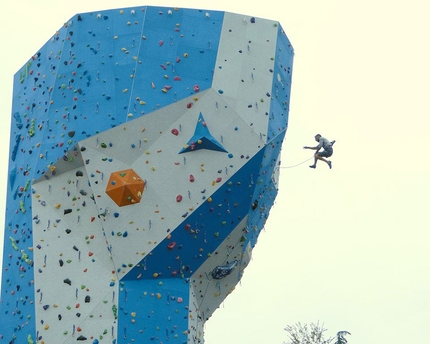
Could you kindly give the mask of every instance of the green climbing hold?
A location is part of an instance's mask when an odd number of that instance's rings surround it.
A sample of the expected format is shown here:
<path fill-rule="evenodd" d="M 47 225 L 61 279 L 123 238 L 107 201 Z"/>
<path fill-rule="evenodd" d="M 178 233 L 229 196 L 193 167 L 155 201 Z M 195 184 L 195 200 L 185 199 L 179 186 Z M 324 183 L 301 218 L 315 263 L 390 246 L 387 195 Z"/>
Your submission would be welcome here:
<path fill-rule="evenodd" d="M 28 132 L 30 137 L 34 136 L 35 132 L 35 124 L 34 119 L 32 119 L 29 130 Z"/>
<path fill-rule="evenodd" d="M 28 180 L 25 185 L 24 187 L 24 191 L 27 192 L 30 184 L 31 182 L 32 181 Z"/>
<path fill-rule="evenodd" d="M 117 309 L 116 305 L 113 305 L 112 308 L 113 314 L 115 319 L 117 319 Z"/>
<path fill-rule="evenodd" d="M 9 237 L 9 238 L 11 241 L 12 247 L 17 251 L 18 251 L 18 247 L 14 238 L 13 237 Z"/>
<path fill-rule="evenodd" d="M 32 338 L 31 334 L 28 334 L 27 340 L 28 342 L 28 344 L 34 344 L 34 342 Z"/>
<path fill-rule="evenodd" d="M 24 214 L 26 213 L 25 204 L 24 206 L 24 201 L 22 200 L 21 199 L 19 203 L 20 211 Z"/>
<path fill-rule="evenodd" d="M 24 250 L 21 250 L 22 257 L 21 257 L 23 261 L 24 261 L 29 265 L 31 266 L 33 263 L 31 259 L 30 261 L 28 254 L 26 254 Z"/>

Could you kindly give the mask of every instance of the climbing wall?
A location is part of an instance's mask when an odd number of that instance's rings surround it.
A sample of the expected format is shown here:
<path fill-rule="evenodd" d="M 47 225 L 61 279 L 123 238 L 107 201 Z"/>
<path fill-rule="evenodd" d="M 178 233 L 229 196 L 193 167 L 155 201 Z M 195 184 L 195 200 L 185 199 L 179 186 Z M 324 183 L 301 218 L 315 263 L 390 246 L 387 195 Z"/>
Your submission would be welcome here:
<path fill-rule="evenodd" d="M 203 325 L 240 280 L 277 194 L 280 150 L 288 126 L 293 48 L 278 22 L 249 16 L 216 11 L 153 7 L 142 7 L 78 14 L 65 23 L 15 75 L 14 83 L 2 284 L 0 308 L 0 343 L 73 343 L 79 341 L 93 343 L 203 343 Z"/>

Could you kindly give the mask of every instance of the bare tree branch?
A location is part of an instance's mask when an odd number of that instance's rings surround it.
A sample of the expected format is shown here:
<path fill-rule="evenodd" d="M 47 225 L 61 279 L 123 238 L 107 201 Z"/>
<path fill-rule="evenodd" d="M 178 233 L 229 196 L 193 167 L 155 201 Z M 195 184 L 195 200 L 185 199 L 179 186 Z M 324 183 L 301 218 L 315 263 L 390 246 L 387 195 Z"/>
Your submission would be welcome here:
<path fill-rule="evenodd" d="M 329 344 L 334 340 L 333 336 L 327 339 L 324 338 L 324 332 L 328 330 L 323 327 L 318 321 L 316 324 L 312 323 L 308 326 L 307 324 L 302 325 L 300 322 L 294 325 L 288 325 L 283 329 L 288 332 L 288 335 L 290 340 L 289 342 L 285 342 L 282 344 Z M 339 342 L 334 344 L 345 344 L 341 342 Z"/>

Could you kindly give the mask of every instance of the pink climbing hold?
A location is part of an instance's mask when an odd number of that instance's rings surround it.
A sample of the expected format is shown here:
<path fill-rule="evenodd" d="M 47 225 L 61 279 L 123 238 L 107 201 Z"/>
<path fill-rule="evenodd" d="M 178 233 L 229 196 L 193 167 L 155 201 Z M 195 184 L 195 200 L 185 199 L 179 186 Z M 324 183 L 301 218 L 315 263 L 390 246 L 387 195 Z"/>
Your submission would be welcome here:
<path fill-rule="evenodd" d="M 166 66 L 162 64 L 159 66 L 164 70 L 166 70 Z"/>
<path fill-rule="evenodd" d="M 192 182 L 196 181 L 195 180 L 194 176 L 192 175 L 189 176 L 189 181 Z"/>
<path fill-rule="evenodd" d="M 187 105 L 187 108 L 190 109 L 193 105 L 192 101 L 191 103 L 190 101 Z"/>
<path fill-rule="evenodd" d="M 176 246 L 176 242 L 172 242 L 167 246 L 169 250 L 171 250 Z"/>
<path fill-rule="evenodd" d="M 180 57 L 176 57 L 176 61 L 178 64 L 181 60 Z"/>
<path fill-rule="evenodd" d="M 159 41 L 159 46 L 161 47 L 164 43 L 164 41 L 162 40 Z"/>
<path fill-rule="evenodd" d="M 179 132 L 178 129 L 174 128 L 171 130 L 171 133 L 176 136 L 178 136 Z"/>
<path fill-rule="evenodd" d="M 198 85 L 194 85 L 194 87 L 193 88 L 195 93 L 199 92 L 200 91 L 200 87 Z"/>
<path fill-rule="evenodd" d="M 176 198 L 176 202 L 181 202 L 182 200 L 182 196 L 181 195 L 177 195 Z"/>
<path fill-rule="evenodd" d="M 223 178 L 219 177 L 216 179 L 216 183 L 218 183 L 222 181 L 222 179 Z"/>
<path fill-rule="evenodd" d="M 181 78 L 179 76 L 175 76 L 173 80 L 176 81 L 181 81 Z"/>

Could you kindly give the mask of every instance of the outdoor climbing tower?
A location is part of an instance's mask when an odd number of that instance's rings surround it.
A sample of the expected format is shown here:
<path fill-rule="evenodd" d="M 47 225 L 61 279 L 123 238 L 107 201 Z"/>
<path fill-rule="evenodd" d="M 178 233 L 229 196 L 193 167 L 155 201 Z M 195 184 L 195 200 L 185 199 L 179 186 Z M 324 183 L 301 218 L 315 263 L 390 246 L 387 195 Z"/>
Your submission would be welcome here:
<path fill-rule="evenodd" d="M 250 16 L 217 11 L 153 7 L 137 7 L 78 14 L 65 23 L 16 73 L 14 81 L 0 314 L 0 343 L 133 343 L 203 343 L 203 325 L 240 280 L 277 194 L 281 146 L 288 126 L 293 49 L 279 22 Z"/>

